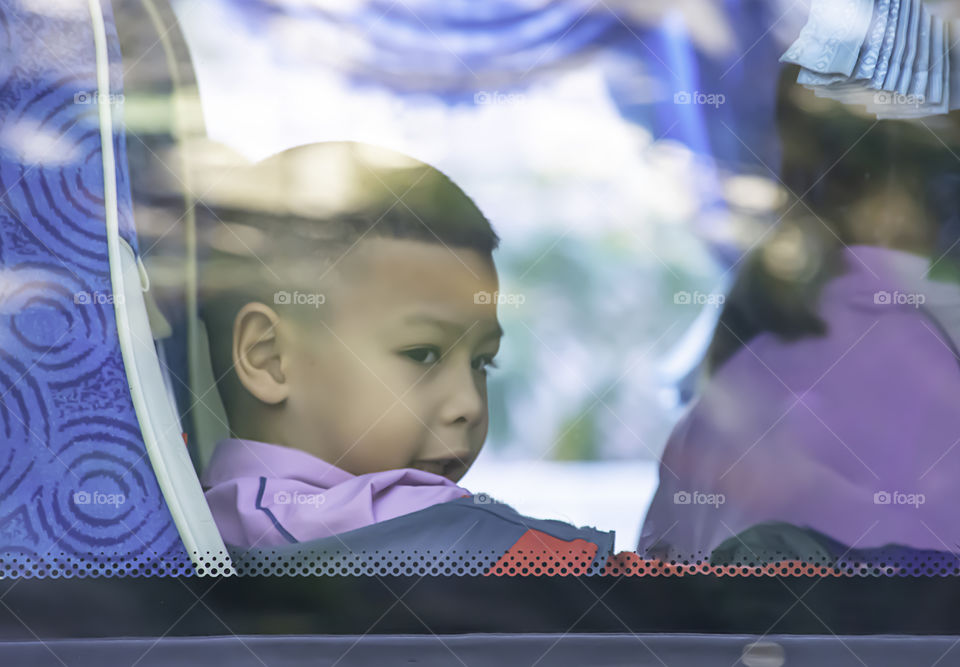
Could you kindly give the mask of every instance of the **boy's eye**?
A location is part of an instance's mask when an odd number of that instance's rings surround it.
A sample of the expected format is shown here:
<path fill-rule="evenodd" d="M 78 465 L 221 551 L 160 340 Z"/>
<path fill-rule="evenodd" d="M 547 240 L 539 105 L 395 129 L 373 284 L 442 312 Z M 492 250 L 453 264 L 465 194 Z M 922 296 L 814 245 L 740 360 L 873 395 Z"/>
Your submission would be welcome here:
<path fill-rule="evenodd" d="M 432 364 L 439 361 L 440 355 L 438 349 L 431 347 L 421 347 L 403 351 L 402 354 L 407 357 L 418 363 L 425 364 Z"/>
<path fill-rule="evenodd" d="M 474 369 L 486 373 L 488 369 L 497 368 L 497 365 L 493 357 L 489 355 L 485 355 L 476 358 L 472 365 Z"/>

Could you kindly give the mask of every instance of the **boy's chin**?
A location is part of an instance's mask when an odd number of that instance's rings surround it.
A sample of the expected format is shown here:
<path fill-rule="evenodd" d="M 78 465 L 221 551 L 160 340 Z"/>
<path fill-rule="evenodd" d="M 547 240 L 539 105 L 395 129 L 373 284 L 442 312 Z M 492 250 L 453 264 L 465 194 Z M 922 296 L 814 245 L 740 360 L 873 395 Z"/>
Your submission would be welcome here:
<path fill-rule="evenodd" d="M 463 466 L 462 468 L 454 473 L 444 475 L 448 480 L 456 484 L 463 478 L 468 470 L 468 466 Z"/>
<path fill-rule="evenodd" d="M 457 483 L 466 473 L 468 469 L 468 465 L 456 459 L 442 459 L 444 460 L 424 461 L 415 461 L 407 467 L 425 472 L 431 473 L 445 478 L 452 482 Z"/>

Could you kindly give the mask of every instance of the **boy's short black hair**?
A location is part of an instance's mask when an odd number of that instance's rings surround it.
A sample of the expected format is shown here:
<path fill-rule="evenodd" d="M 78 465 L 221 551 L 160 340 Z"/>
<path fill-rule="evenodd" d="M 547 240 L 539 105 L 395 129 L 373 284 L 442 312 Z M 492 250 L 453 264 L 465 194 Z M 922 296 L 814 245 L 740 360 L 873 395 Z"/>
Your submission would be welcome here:
<path fill-rule="evenodd" d="M 269 268 L 272 260 L 282 264 L 307 252 L 315 260 L 331 260 L 367 236 L 417 240 L 476 250 L 486 256 L 498 247 L 499 238 L 472 199 L 438 169 L 394 151 L 355 142 L 324 142 L 291 148 L 251 165 L 219 165 L 204 175 L 210 186 L 199 182 L 194 189 L 203 193 L 196 207 L 201 241 L 200 254 L 208 267 L 217 267 L 210 258 L 250 259 Z"/>
<path fill-rule="evenodd" d="M 233 322 L 239 309 L 249 302 L 277 303 L 273 296 L 278 290 L 293 289 L 289 277 L 302 281 L 306 275 L 315 280 L 335 269 L 337 262 L 363 239 L 380 237 L 421 241 L 457 248 L 469 248 L 489 257 L 498 246 L 499 238 L 472 199 L 438 169 L 394 151 L 355 142 L 323 142 L 289 149 L 254 164 L 222 164 L 195 172 L 195 190 L 202 195 L 196 206 L 198 234 L 200 313 L 208 331 L 214 371 L 217 379 L 231 377 L 231 347 Z M 224 404 L 228 403 L 230 389 L 223 387 Z"/>

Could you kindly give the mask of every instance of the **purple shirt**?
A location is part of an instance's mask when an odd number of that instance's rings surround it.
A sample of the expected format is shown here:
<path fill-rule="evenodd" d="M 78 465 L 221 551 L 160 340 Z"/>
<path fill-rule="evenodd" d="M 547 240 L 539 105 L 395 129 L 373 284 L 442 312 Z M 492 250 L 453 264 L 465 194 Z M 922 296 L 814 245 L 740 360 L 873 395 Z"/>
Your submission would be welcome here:
<path fill-rule="evenodd" d="M 644 524 L 639 547 L 641 552 L 660 542 L 679 554 L 708 553 L 725 540 L 758 523 L 777 520 L 820 531 L 848 545 L 864 548 L 896 543 L 918 548 L 960 552 L 960 366 L 953 350 L 960 338 L 960 286 L 925 280 L 928 259 L 874 247 L 854 246 L 844 252 L 848 271 L 823 287 L 818 311 L 828 326 L 827 335 L 788 342 L 768 332 L 755 337 L 718 369 L 693 407 L 675 428 L 663 453 L 659 486 Z"/>
<path fill-rule="evenodd" d="M 412 469 L 391 470 L 361 475 L 353 475 L 306 452 L 288 447 L 241 439 L 227 439 L 219 442 L 201 481 L 214 518 L 226 544 L 244 548 L 263 548 L 318 539 L 356 529 L 469 495 L 468 491 L 439 475 Z"/>

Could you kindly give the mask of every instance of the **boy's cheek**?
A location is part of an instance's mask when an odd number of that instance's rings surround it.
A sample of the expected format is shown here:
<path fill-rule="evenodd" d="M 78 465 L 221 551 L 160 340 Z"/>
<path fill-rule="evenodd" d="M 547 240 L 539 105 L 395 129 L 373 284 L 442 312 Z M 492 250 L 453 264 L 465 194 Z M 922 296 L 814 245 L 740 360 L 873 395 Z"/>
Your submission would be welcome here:
<path fill-rule="evenodd" d="M 356 379 L 354 390 L 372 396 L 374 400 L 384 400 L 378 398 L 382 393 L 394 400 L 398 396 L 402 396 L 425 380 L 424 375 L 425 369 L 394 351 L 379 351 L 375 352 L 368 352 L 362 362 L 354 357 L 350 361 L 351 368 L 348 372 L 348 376 Z"/>
<path fill-rule="evenodd" d="M 486 441 L 489 430 L 489 416 L 483 422 L 477 426 L 476 431 L 471 439 L 474 451 L 478 454 L 482 449 Z"/>
<path fill-rule="evenodd" d="M 377 437 L 366 439 L 351 450 L 343 458 L 343 468 L 356 475 L 372 473 L 409 467 L 417 457 L 416 448 L 388 437 Z"/>
<path fill-rule="evenodd" d="M 368 465 L 375 467 L 379 470 L 403 467 L 416 458 L 420 443 L 424 442 L 427 430 L 423 422 L 417 417 L 413 407 L 400 402 L 391 396 L 388 405 L 375 405 L 371 402 L 354 411 L 348 416 L 344 414 L 340 416 L 346 428 L 342 430 L 340 438 L 344 447 L 349 448 Z"/>

